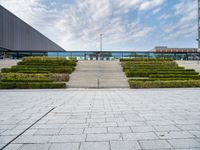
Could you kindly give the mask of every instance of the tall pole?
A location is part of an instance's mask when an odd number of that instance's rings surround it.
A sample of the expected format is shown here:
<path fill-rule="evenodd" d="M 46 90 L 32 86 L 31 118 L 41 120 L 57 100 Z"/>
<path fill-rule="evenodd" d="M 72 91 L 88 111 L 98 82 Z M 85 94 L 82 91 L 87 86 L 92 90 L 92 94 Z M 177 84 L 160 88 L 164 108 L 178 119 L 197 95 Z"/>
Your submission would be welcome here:
<path fill-rule="evenodd" d="M 100 34 L 100 48 L 99 61 L 100 59 L 103 46 L 103 42 L 102 37 L 103 39 L 103 34 Z"/>
<path fill-rule="evenodd" d="M 100 34 L 100 52 L 102 52 L 102 46 L 103 42 L 102 44 L 102 38 L 103 34 Z"/>

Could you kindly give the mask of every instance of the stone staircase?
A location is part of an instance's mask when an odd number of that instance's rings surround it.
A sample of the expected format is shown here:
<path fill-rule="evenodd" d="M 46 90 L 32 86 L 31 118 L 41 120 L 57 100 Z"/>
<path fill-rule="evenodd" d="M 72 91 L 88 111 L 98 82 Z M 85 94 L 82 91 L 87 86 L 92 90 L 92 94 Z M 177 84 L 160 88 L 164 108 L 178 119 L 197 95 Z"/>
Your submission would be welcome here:
<path fill-rule="evenodd" d="M 70 81 L 67 83 L 69 88 L 127 88 L 129 87 L 128 83 L 127 79 L 128 80 L 122 70 L 122 68 L 119 61 L 79 61 L 77 66 L 75 72 L 72 73 L 70 77 Z"/>

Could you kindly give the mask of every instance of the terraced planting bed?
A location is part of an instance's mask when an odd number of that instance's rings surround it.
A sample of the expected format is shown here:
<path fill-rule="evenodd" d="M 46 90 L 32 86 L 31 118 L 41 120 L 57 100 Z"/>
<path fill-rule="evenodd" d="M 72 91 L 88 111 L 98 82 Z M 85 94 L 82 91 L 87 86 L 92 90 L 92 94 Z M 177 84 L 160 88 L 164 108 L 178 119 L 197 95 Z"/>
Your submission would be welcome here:
<path fill-rule="evenodd" d="M 44 89 L 51 88 L 66 88 L 66 86 L 65 82 L 69 81 L 69 74 L 71 74 L 75 69 L 76 64 L 76 60 L 66 60 L 65 58 L 53 57 L 26 57 L 22 59 L 23 60 L 16 65 L 18 66 L 13 66 L 10 68 L 4 68 L 1 70 L 0 77 L 0 89 L 41 89 L 46 88 Z"/>
<path fill-rule="evenodd" d="M 179 67 L 177 63 L 174 60 L 170 59 L 121 59 L 121 64 L 126 75 L 129 79 L 129 84 L 131 88 L 169 88 L 190 87 L 200 87 L 200 77 L 199 73 L 192 69 L 186 69 L 183 67 Z"/>

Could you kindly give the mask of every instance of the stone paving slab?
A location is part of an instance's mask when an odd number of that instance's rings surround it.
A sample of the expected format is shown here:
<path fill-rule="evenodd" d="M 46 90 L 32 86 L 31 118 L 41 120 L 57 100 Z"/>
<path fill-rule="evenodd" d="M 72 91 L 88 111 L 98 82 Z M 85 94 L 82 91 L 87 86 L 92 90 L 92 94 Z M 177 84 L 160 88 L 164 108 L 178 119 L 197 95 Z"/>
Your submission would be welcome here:
<path fill-rule="evenodd" d="M 80 89 L 56 90 L 0 90 L 0 149 L 18 135 L 19 137 L 8 145 L 5 149 L 10 150 L 10 149 L 29 150 L 35 149 L 48 150 L 60 150 L 64 149 L 77 150 L 142 150 L 159 150 L 170 149 L 174 150 L 185 149 L 191 149 L 200 150 L 200 89 L 148 89 L 142 90 L 120 89 L 92 89 L 88 90 Z M 39 121 L 38 120 L 49 111 L 50 112 Z M 24 130 L 28 130 L 21 135 L 20 135 Z"/>
<path fill-rule="evenodd" d="M 177 62 L 179 66 L 185 67 L 187 69 L 194 69 L 198 72 L 200 73 L 200 62 L 198 61 L 175 61 Z"/>
<path fill-rule="evenodd" d="M 12 66 L 17 65 L 17 64 L 20 60 L 6 59 L 0 59 L 0 71 L 1 73 L 1 69 L 4 68 L 10 68 Z"/>

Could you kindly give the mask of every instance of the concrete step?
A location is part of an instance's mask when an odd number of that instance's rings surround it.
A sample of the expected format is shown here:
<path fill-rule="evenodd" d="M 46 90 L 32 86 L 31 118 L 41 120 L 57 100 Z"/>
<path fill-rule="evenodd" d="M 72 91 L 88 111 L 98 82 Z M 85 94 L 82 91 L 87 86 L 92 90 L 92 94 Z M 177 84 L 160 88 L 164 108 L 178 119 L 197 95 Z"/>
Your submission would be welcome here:
<path fill-rule="evenodd" d="M 127 88 L 129 87 L 127 79 L 123 71 L 119 61 L 79 61 L 75 71 L 71 74 L 69 84 L 68 82 L 68 87 L 73 88 Z"/>

